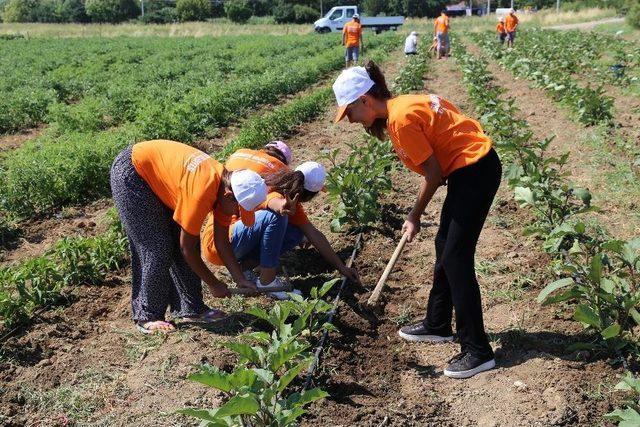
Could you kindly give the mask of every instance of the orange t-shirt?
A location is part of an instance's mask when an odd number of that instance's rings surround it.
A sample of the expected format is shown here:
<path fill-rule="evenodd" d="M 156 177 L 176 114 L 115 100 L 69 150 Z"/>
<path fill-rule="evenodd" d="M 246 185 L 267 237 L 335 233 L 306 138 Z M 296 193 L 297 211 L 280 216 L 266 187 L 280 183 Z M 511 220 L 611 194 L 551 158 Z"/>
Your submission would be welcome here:
<path fill-rule="evenodd" d="M 509 14 L 505 17 L 505 27 L 507 32 L 512 32 L 516 30 L 519 21 L 517 17 L 515 15 Z"/>
<path fill-rule="evenodd" d="M 439 17 L 435 19 L 435 23 L 434 24 L 436 32 L 445 33 L 448 31 L 449 22 L 449 18 L 445 16 L 439 16 Z"/>
<path fill-rule="evenodd" d="M 198 149 L 178 142 L 166 140 L 152 140 L 134 144 L 132 151 L 132 162 L 137 172 L 166 206 L 174 211 L 173 218 L 187 233 L 198 236 L 206 217 L 214 208 L 224 168 L 220 163 Z M 217 210 L 215 214 L 221 224 L 230 224 L 230 217 Z"/>
<path fill-rule="evenodd" d="M 240 149 L 232 154 L 225 163 L 225 168 L 230 171 L 234 171 L 244 169 L 248 169 L 254 171 L 262 176 L 283 169 L 288 169 L 288 166 L 277 159 L 261 151 L 246 149 Z M 216 265 L 224 265 L 214 244 L 214 226 L 213 215 L 209 214 L 207 217 L 204 229 L 201 235 L 201 251 L 208 261 Z M 295 214 L 289 216 L 289 223 L 296 225 L 302 225 L 309 222 L 308 218 L 301 204 L 297 203 Z M 282 195 L 276 192 L 270 192 L 264 202 L 256 208 L 256 211 L 267 209 L 268 202 L 274 198 L 283 198 Z M 230 221 L 229 234 L 229 238 L 231 238 L 234 224 L 239 221 L 239 217 L 233 216 Z"/>
<path fill-rule="evenodd" d="M 477 162 L 491 150 L 492 143 L 478 122 L 461 114 L 456 107 L 448 101 L 436 95 L 402 95 L 388 101 L 387 106 L 389 114 L 387 127 L 394 149 L 401 160 L 408 168 L 418 173 L 422 173 L 418 166 L 425 162 L 431 155 L 435 155 L 445 178 L 458 169 Z"/>
<path fill-rule="evenodd" d="M 343 30 L 343 34 L 346 34 L 346 47 L 354 47 L 359 46 L 360 39 L 362 32 L 362 27 L 360 23 L 354 21 L 350 21 L 344 25 Z"/>
<path fill-rule="evenodd" d="M 496 28 L 497 32 L 502 34 L 503 33 L 506 31 L 505 28 L 504 24 L 501 22 L 497 24 Z"/>

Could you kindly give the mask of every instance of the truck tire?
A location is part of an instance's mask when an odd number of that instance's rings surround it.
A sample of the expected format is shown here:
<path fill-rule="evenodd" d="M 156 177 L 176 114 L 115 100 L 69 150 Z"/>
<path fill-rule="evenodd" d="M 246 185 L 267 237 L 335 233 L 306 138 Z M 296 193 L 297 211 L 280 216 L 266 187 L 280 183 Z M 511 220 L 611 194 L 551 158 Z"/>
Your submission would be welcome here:
<path fill-rule="evenodd" d="M 327 27 L 322 27 L 317 30 L 317 32 L 320 34 L 326 34 L 331 32 L 331 29 Z"/>

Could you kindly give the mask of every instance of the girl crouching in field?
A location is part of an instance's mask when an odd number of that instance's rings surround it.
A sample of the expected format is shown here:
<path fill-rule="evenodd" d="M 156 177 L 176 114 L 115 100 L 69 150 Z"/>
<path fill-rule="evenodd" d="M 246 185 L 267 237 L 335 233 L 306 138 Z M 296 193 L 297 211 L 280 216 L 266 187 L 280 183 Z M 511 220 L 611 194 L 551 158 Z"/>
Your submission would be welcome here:
<path fill-rule="evenodd" d="M 274 179 L 275 187 L 280 187 L 281 191 L 271 191 L 265 202 L 257 208 L 255 224 L 250 226 L 238 221 L 231 224 L 229 238 L 235 255 L 242 265 L 246 277 L 255 282 L 258 288 L 278 286 L 282 284 L 282 279 L 276 276 L 280 256 L 300 244 L 305 236 L 324 258 L 352 281 L 359 282 L 356 270 L 345 266 L 324 235 L 309 220 L 301 204 L 311 200 L 324 186 L 326 174 L 323 166 L 316 162 L 305 162 L 292 171 L 289 167 L 291 156 L 289 147 L 280 141 L 274 143 L 278 152 L 263 150 L 240 150 L 230 156 L 224 166 L 230 170 L 241 168 L 252 170 L 260 174 L 275 170 L 279 179 Z M 220 265 L 222 261 L 212 237 L 215 233 L 212 219 L 208 218 L 202 237 L 202 248 L 206 259 L 214 264 Z M 287 297 L 285 292 L 271 293 L 278 298 Z M 259 277 L 255 277 L 252 270 L 259 265 Z"/>

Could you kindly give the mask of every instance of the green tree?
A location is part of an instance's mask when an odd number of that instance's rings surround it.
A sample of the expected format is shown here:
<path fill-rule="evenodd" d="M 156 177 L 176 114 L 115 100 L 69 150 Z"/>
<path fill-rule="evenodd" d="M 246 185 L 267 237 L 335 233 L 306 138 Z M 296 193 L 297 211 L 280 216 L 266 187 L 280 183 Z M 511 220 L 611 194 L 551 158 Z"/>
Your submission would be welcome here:
<path fill-rule="evenodd" d="M 92 22 L 107 23 L 117 23 L 136 17 L 140 12 L 137 3 L 133 0 L 86 0 L 85 6 L 87 15 L 91 20 Z"/>
<path fill-rule="evenodd" d="M 33 22 L 35 19 L 35 12 L 37 11 L 38 5 L 37 0 L 9 0 L 4 9 L 3 16 L 3 22 Z"/>
<path fill-rule="evenodd" d="M 252 10 L 248 4 L 245 0 L 232 0 L 225 2 L 224 7 L 226 15 L 230 20 L 234 22 L 243 23 L 247 22 L 252 15 Z"/>
<path fill-rule="evenodd" d="M 176 5 L 176 11 L 181 21 L 203 21 L 210 17 L 211 17 L 211 2 L 208 0 L 177 0 Z"/>

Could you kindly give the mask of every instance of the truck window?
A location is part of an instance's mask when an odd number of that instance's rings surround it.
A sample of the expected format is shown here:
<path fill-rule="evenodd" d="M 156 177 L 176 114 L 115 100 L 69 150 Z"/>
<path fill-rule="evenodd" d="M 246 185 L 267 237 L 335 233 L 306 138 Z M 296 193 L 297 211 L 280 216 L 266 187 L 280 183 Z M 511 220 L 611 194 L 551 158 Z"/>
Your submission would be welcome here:
<path fill-rule="evenodd" d="M 337 9 L 330 15 L 329 19 L 333 20 L 337 20 L 341 18 L 343 14 L 343 10 L 341 9 Z"/>
<path fill-rule="evenodd" d="M 349 8 L 351 9 L 346 9 L 346 18 L 351 19 L 354 14 L 355 14 L 355 9 L 353 8 Z"/>

